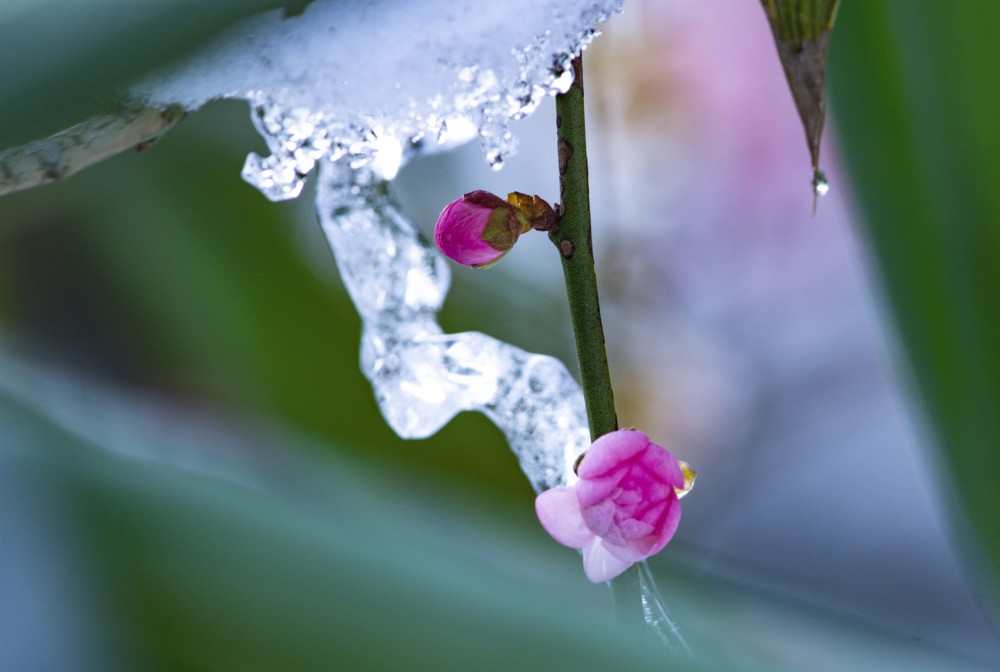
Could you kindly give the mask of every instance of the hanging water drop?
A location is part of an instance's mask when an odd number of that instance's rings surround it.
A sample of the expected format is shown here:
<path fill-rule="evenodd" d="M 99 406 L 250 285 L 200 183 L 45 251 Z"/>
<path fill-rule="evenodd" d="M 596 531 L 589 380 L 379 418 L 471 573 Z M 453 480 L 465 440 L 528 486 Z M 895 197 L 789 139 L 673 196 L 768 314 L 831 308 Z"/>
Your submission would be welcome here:
<path fill-rule="evenodd" d="M 825 196 L 829 190 L 829 184 L 824 171 L 820 168 L 816 168 L 814 174 L 812 182 L 814 193 L 817 197 Z"/>

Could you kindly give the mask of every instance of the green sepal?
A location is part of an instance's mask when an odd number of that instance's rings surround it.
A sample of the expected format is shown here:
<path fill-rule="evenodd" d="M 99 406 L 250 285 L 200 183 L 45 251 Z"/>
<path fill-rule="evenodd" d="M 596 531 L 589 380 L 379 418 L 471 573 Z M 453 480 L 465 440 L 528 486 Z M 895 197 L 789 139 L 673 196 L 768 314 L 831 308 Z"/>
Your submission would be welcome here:
<path fill-rule="evenodd" d="M 497 250 L 505 252 L 512 248 L 520 233 L 520 228 L 516 211 L 505 202 L 504 207 L 495 208 L 492 212 L 484 229 L 481 239 Z"/>

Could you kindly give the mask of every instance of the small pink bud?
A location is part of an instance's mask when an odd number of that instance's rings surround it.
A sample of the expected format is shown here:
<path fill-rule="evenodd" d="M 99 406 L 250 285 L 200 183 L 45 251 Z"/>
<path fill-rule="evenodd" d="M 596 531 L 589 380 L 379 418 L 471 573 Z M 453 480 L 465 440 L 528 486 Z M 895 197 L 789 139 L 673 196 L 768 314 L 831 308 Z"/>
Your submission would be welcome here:
<path fill-rule="evenodd" d="M 687 465 L 677 460 L 664 448 L 654 443 L 643 432 L 627 429 L 615 431 L 598 438 L 580 461 L 577 469 L 578 481 L 571 486 L 553 488 L 540 494 L 536 500 L 536 511 L 542 525 L 558 542 L 570 547 L 582 549 L 585 573 L 591 582 L 600 583 L 616 577 L 633 564 L 659 552 L 672 537 L 679 523 L 681 512 L 679 500 L 693 485 L 695 474 Z"/>
<path fill-rule="evenodd" d="M 511 204 L 495 195 L 485 191 L 473 191 L 447 205 L 439 216 L 435 226 L 435 243 L 444 255 L 460 264 L 476 268 L 485 268 L 495 263 L 511 249 L 521 233 L 531 227 L 530 223 L 526 226 L 522 215 Z"/>

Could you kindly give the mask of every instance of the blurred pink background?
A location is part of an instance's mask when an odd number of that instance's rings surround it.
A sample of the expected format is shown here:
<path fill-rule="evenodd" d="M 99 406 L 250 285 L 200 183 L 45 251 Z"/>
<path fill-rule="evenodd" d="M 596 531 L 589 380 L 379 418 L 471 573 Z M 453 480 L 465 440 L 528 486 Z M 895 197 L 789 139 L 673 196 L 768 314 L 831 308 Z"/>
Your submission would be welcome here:
<path fill-rule="evenodd" d="M 952 548 L 959 542 L 944 505 L 948 494 L 936 475 L 935 456 L 910 405 L 905 371 L 895 366 L 893 337 L 855 223 L 856 216 L 836 147 L 836 119 L 829 119 L 821 162 L 832 184 L 814 216 L 808 149 L 762 9 L 754 0 L 631 0 L 585 54 L 591 189 L 600 289 L 621 425 L 640 428 L 700 471 L 677 537 L 703 569 L 788 589 L 877 623 L 901 625 L 909 636 L 985 648 L 996 646 Z M 556 199 L 553 105 L 549 100 L 534 116 L 515 125 L 521 148 L 500 173 L 489 172 L 475 146 L 412 165 L 398 180 L 400 196 L 418 222 L 434 222 L 433 206 L 471 189 L 520 190 Z M 527 310 L 541 300 L 562 309 L 561 270 L 545 237 L 528 234 L 493 272 L 530 285 L 522 300 Z M 459 271 L 453 281 L 489 289 L 498 276 Z M 760 615 L 747 613 L 748 628 Z"/>

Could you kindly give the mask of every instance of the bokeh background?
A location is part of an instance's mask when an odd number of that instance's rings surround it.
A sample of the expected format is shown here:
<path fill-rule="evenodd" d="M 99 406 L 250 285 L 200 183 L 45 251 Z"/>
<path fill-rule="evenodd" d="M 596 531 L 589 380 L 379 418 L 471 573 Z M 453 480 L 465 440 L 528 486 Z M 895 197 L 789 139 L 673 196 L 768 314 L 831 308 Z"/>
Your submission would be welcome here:
<path fill-rule="evenodd" d="M 621 423 L 642 428 L 700 471 L 675 542 L 651 564 L 672 615 L 695 654 L 673 663 L 690 669 L 989 669 L 1000 660 L 996 615 L 1000 425 L 1000 176 L 996 32 L 1000 11 L 993 1 L 844 3 L 829 48 L 831 116 L 822 158 L 833 187 L 813 215 L 808 152 L 762 9 L 755 0 L 631 0 L 585 53 L 596 255 Z M 0 660 L 4 669 L 603 669 L 658 666 L 675 653 L 612 627 L 609 591 L 585 583 L 577 554 L 553 543 L 536 524 L 530 488 L 498 431 L 481 416 L 464 413 L 431 440 L 401 441 L 384 424 L 358 367 L 359 324 L 312 212 L 311 191 L 292 202 L 272 204 L 238 178 L 247 151 L 265 151 L 243 103 L 218 102 L 192 115 L 145 152 L 121 154 L 66 181 L 0 198 Z M 40 137 L 99 112 L 120 85 L 264 4 L 171 2 L 143 9 L 124 2 L 9 4 L 0 13 L 0 149 Z M 558 257 L 544 236 L 531 235 L 488 273 L 453 267 L 453 288 L 440 320 L 447 331 L 477 330 L 574 363 Z M 473 188 L 557 195 L 553 101 L 516 126 L 521 151 L 495 174 L 475 145 L 413 161 L 393 184 L 398 200 L 426 232 L 445 203 Z"/>

